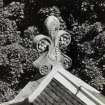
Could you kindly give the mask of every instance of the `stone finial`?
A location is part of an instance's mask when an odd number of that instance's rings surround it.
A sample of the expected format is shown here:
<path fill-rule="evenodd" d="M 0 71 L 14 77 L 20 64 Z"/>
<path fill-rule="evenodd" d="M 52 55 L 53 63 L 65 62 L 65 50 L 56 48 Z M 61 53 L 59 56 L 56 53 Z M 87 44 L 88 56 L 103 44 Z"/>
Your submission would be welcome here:
<path fill-rule="evenodd" d="M 62 65 L 65 69 L 67 69 L 71 67 L 72 62 L 71 58 L 70 58 L 66 55 L 62 53 L 60 48 L 64 48 L 68 46 L 69 45 L 71 41 L 71 37 L 70 33 L 67 32 L 63 30 L 60 30 L 60 23 L 58 19 L 54 16 L 49 16 L 45 21 L 45 25 L 48 31 L 49 35 L 50 36 L 46 36 L 41 34 L 39 35 L 34 38 L 34 42 L 36 46 L 36 48 L 40 54 L 40 57 L 34 62 L 33 63 L 33 64 L 39 71 L 41 75 L 45 75 L 49 73 L 48 72 L 52 70 L 53 66 L 53 65 L 58 63 Z"/>

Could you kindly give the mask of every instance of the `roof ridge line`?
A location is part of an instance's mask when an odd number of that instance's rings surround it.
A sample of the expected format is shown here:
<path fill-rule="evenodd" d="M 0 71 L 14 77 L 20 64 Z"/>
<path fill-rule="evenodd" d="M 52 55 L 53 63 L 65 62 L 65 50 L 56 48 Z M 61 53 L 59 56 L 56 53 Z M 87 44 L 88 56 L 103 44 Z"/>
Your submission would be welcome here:
<path fill-rule="evenodd" d="M 58 64 L 58 65 L 53 66 L 53 69 L 52 70 L 40 84 L 37 88 L 33 93 L 33 94 L 28 97 L 29 102 L 32 103 L 36 98 L 37 97 L 39 96 L 42 91 L 46 88 L 53 78 L 56 73 L 57 73 L 58 69 L 56 69 L 60 66 L 62 66 Z"/>

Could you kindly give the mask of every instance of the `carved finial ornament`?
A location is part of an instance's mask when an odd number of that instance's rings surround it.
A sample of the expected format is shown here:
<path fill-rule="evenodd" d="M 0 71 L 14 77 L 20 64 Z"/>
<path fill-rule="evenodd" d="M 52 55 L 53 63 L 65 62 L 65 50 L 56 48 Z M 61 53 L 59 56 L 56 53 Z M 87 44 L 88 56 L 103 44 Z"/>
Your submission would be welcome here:
<path fill-rule="evenodd" d="M 71 35 L 67 32 L 63 30 L 60 30 L 60 23 L 58 19 L 54 16 L 49 16 L 45 21 L 45 25 L 49 34 L 49 36 L 46 36 L 41 34 L 39 35 L 34 38 L 34 42 L 36 46 L 36 48 L 40 54 L 40 57 L 34 62 L 33 63 L 34 66 L 39 69 L 39 71 L 41 75 L 45 75 L 49 73 L 52 69 L 54 64 L 60 63 L 65 69 L 67 69 L 71 67 L 72 62 L 71 58 L 70 58 L 62 52 L 61 51 L 62 46 L 64 48 L 68 46 L 70 44 L 71 40 Z"/>

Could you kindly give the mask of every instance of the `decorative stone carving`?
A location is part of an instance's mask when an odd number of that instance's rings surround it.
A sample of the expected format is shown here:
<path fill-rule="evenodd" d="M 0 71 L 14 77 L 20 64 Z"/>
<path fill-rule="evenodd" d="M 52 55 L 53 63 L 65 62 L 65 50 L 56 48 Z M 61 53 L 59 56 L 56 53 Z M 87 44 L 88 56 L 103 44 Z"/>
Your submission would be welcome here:
<path fill-rule="evenodd" d="M 61 48 L 65 48 L 66 47 L 70 44 L 71 40 L 71 35 L 67 32 L 63 30 L 60 30 L 60 23 L 58 19 L 54 16 L 49 16 L 45 21 L 45 25 L 48 31 L 49 35 L 49 36 L 42 35 L 42 34 L 35 37 L 34 39 L 34 43 L 36 47 L 36 48 L 40 54 L 40 57 L 34 62 L 33 63 L 34 66 L 38 69 L 39 69 L 39 71 L 41 75 L 45 75 L 49 73 L 48 72 L 52 70 L 54 64 L 59 63 L 66 69 L 70 68 L 72 63 L 71 57 L 70 59 L 67 55 L 66 55 L 61 52 Z"/>

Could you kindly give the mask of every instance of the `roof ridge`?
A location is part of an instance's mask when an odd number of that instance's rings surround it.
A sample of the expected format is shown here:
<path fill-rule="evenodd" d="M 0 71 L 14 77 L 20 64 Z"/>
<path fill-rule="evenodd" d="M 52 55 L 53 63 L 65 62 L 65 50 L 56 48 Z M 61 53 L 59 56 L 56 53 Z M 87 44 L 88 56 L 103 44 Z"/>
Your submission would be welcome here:
<path fill-rule="evenodd" d="M 58 69 L 57 68 L 59 67 L 59 63 L 58 65 L 54 66 L 52 70 L 40 84 L 37 88 L 33 93 L 33 94 L 28 97 L 29 101 L 29 102 L 33 102 L 34 100 L 34 98 L 35 100 L 37 96 L 40 95 L 41 92 L 46 88 L 53 78 L 56 73 L 57 73 Z"/>

